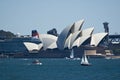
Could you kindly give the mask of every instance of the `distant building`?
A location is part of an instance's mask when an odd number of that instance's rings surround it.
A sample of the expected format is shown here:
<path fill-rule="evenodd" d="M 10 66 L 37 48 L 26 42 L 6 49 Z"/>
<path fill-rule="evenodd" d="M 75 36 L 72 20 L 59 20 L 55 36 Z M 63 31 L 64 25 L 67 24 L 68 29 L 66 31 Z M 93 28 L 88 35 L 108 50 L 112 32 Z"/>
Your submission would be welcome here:
<path fill-rule="evenodd" d="M 104 27 L 106 33 L 109 33 L 109 29 L 108 24 L 110 23 L 107 22 L 105 22 L 103 23 Z"/>
<path fill-rule="evenodd" d="M 47 34 L 52 34 L 50 35 L 58 36 L 57 30 L 54 28 L 51 30 L 47 31 Z"/>

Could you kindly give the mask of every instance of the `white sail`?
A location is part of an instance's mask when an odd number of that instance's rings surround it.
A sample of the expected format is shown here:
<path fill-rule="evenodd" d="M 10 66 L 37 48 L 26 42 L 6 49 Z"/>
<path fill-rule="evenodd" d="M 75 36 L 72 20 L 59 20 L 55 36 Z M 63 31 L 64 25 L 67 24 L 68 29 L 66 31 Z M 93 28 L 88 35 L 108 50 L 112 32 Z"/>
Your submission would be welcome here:
<path fill-rule="evenodd" d="M 70 58 L 74 58 L 74 50 L 72 49 L 70 56 Z"/>
<path fill-rule="evenodd" d="M 84 54 L 82 58 L 81 63 L 83 65 L 89 65 L 88 59 L 87 58 L 85 54 Z"/>
<path fill-rule="evenodd" d="M 87 64 L 89 64 L 88 60 L 85 54 L 84 58 L 84 62 Z"/>
<path fill-rule="evenodd" d="M 81 62 L 82 65 L 84 62 L 84 57 L 83 55 Z"/>

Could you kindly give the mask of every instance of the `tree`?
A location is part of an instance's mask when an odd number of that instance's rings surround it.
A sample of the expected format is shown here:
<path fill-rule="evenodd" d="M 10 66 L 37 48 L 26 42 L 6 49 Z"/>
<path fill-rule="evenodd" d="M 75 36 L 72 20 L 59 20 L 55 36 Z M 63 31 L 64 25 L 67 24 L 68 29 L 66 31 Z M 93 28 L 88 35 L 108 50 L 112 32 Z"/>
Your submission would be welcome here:
<path fill-rule="evenodd" d="M 15 36 L 12 32 L 8 31 L 0 30 L 0 39 L 9 39 L 15 37 Z"/>

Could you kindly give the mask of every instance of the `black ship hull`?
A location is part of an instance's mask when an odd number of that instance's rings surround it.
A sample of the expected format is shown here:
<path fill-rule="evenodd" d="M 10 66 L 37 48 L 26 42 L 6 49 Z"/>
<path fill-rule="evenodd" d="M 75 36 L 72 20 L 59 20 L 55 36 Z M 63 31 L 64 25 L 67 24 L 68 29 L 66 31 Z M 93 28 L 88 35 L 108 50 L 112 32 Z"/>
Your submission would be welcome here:
<path fill-rule="evenodd" d="M 12 53 L 5 53 L 3 54 L 10 56 L 8 57 L 17 58 L 64 58 L 68 57 L 69 59 L 71 52 L 72 51 L 67 49 L 65 50 L 60 50 L 57 49 L 53 50 L 48 50 L 44 51 L 44 50 L 37 52 L 26 52 Z M 77 49 L 74 49 L 74 57 L 79 58 L 81 58 L 82 54 L 83 54 L 83 50 L 79 49 L 75 48 Z"/>

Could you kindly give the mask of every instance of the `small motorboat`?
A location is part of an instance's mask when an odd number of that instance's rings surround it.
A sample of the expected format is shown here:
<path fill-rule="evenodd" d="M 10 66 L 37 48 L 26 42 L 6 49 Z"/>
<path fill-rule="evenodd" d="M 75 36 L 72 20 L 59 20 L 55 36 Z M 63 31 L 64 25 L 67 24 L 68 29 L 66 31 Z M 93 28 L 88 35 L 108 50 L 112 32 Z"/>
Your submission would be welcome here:
<path fill-rule="evenodd" d="M 32 62 L 33 64 L 42 65 L 42 63 L 37 59 Z"/>

